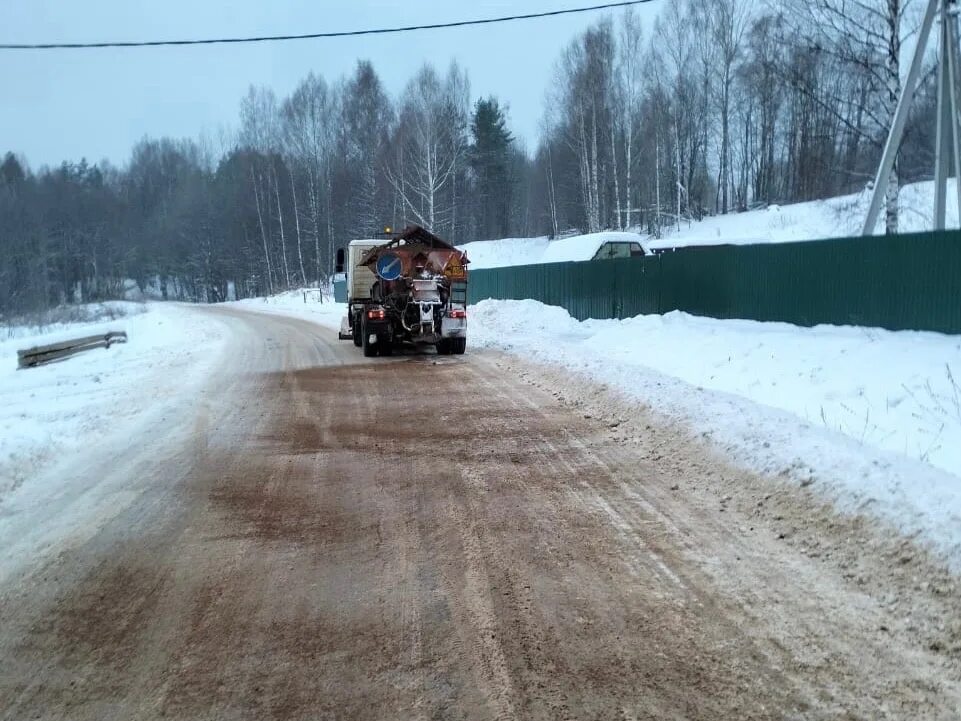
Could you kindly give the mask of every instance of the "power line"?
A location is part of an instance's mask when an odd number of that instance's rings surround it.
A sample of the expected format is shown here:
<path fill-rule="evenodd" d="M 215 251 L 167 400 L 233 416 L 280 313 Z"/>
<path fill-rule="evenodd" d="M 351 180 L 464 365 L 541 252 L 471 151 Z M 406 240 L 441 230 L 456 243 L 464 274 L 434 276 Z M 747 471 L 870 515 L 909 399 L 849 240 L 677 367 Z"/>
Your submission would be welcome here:
<path fill-rule="evenodd" d="M 0 50 L 36 50 L 114 48 L 202 45 L 269 42 L 407 33 L 415 31 L 444 29 L 528 20 L 620 8 L 648 3 L 654 0 L 625 0 L 586 7 L 567 9 L 500 17 L 400 27 L 288 35 L 200 39 L 182 40 L 134 41 L 115 41 L 80 43 L 40 43 L 26 44 L 0 43 Z"/>

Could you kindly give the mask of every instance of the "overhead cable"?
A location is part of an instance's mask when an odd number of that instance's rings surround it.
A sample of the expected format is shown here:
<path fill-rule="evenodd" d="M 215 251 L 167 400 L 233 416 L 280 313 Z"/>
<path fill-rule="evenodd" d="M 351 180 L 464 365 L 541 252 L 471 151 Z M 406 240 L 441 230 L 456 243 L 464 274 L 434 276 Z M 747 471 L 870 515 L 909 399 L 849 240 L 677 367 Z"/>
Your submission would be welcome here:
<path fill-rule="evenodd" d="M 128 48 L 257 43 L 395 34 L 493 24 L 529 20 L 628 7 L 653 2 L 653 0 L 624 0 L 591 6 L 498 17 L 397 27 L 282 35 L 141 41 L 64 42 L 50 43 L 0 43 L 0 50 L 70 50 L 108 48 Z"/>

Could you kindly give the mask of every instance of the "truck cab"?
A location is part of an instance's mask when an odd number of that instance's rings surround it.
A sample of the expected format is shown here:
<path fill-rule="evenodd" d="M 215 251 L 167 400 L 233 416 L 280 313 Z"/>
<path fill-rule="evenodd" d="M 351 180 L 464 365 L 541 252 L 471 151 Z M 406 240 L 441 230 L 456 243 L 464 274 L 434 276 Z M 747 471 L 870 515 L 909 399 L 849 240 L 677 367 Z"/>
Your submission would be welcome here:
<path fill-rule="evenodd" d="M 344 254 L 339 253 L 338 264 L 343 261 L 343 271 L 346 276 L 347 298 L 347 314 L 342 321 L 340 335 L 341 339 L 352 339 L 357 347 L 362 347 L 362 315 L 372 303 L 371 291 L 378 278 L 369 267 L 360 265 L 361 259 L 372 249 L 384 244 L 386 240 L 368 239 L 351 240 Z"/>

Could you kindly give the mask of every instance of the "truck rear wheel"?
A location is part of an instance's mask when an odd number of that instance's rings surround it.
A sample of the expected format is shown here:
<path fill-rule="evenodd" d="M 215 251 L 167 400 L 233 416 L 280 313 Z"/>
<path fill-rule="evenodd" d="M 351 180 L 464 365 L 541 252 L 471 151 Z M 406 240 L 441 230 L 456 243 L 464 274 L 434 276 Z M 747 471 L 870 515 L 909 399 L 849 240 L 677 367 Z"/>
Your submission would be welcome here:
<path fill-rule="evenodd" d="M 363 353 L 365 357 L 372 357 L 376 356 L 378 348 L 377 344 L 371 344 L 370 339 L 371 335 L 366 328 L 366 324 L 362 324 L 361 331 Z"/>
<path fill-rule="evenodd" d="M 452 354 L 451 339 L 443 338 L 435 344 L 437 355 L 448 355 Z"/>
<path fill-rule="evenodd" d="M 361 322 L 359 318 L 355 318 L 351 326 L 352 334 L 352 338 L 353 342 L 356 347 L 362 347 Z"/>
<path fill-rule="evenodd" d="M 465 353 L 467 340 L 465 337 L 459 337 L 450 339 L 451 348 L 451 352 L 454 354 L 461 355 Z"/>

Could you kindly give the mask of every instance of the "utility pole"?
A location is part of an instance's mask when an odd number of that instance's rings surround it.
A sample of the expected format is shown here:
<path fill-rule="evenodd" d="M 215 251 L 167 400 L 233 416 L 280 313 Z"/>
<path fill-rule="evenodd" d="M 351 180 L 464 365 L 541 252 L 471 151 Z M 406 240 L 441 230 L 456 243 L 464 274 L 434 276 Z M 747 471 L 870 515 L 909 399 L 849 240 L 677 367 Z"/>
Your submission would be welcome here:
<path fill-rule="evenodd" d="M 936 230 L 944 230 L 946 221 L 947 182 L 951 171 L 952 160 L 957 180 L 958 208 L 961 213 L 961 138 L 959 134 L 959 111 L 961 107 L 958 88 L 961 66 L 957 20 L 959 9 L 958 0 L 929 0 L 919 32 L 917 44 L 886 143 L 873 190 L 872 200 L 861 235 L 873 235 L 888 183 L 903 137 L 907 119 L 913 102 L 932 28 L 936 18 L 940 19 L 938 51 L 938 112 L 935 163 L 935 192 L 934 225 Z"/>

